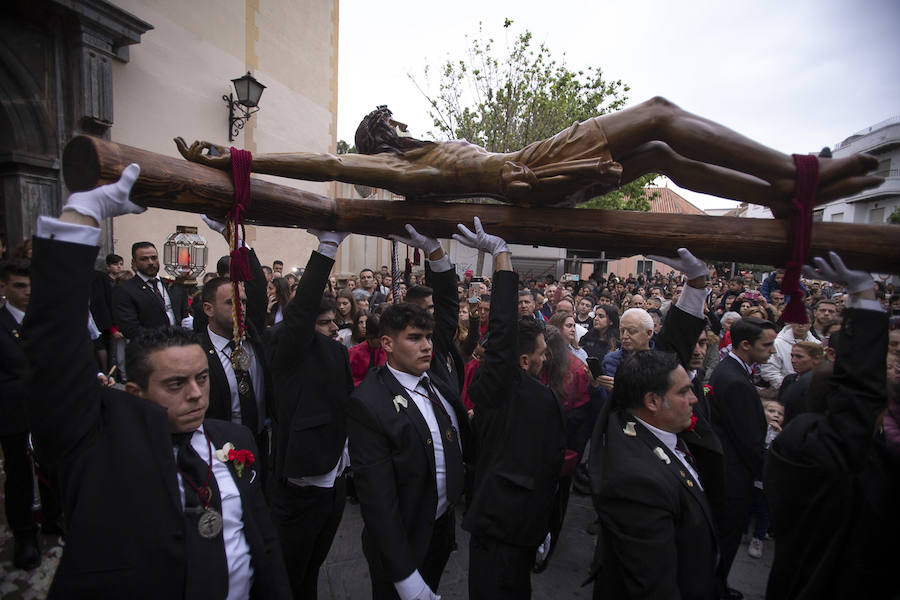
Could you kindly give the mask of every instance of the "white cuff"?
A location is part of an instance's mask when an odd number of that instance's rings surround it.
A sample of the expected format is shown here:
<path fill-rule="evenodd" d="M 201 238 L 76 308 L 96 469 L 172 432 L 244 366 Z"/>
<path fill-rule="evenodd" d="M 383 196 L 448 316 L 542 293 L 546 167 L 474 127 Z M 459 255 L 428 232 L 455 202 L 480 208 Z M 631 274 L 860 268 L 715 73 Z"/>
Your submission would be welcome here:
<path fill-rule="evenodd" d="M 706 289 L 698 289 L 688 285 L 685 285 L 679 298 L 676 307 L 691 315 L 704 320 L 705 316 L 703 308 L 708 292 Z"/>
<path fill-rule="evenodd" d="M 417 569 L 411 575 L 400 581 L 394 583 L 395 588 L 401 600 L 412 600 L 421 596 L 423 590 L 427 585 Z"/>
<path fill-rule="evenodd" d="M 36 231 L 35 235 L 42 238 L 51 239 L 90 246 L 98 246 L 101 229 L 97 227 L 64 222 L 56 218 L 45 216 L 39 216 L 37 222 Z"/>
<path fill-rule="evenodd" d="M 335 256 L 339 246 L 329 243 L 320 243 L 317 252 L 333 260 Z"/>
<path fill-rule="evenodd" d="M 857 298 L 851 295 L 847 299 L 845 305 L 848 308 L 852 308 L 875 311 L 882 312 L 886 312 L 882 304 L 878 300 L 872 299 Z"/>
<path fill-rule="evenodd" d="M 440 259 L 433 261 L 429 259 L 429 265 L 432 271 L 436 273 L 444 272 L 448 271 L 453 268 L 453 266 L 449 256 L 445 253 Z"/>

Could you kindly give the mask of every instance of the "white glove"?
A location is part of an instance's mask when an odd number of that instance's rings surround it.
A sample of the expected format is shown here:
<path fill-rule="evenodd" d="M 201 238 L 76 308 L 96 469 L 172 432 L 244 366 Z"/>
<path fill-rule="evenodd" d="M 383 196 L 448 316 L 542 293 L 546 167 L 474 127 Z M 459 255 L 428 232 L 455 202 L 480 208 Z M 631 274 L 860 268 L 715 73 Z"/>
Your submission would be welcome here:
<path fill-rule="evenodd" d="M 474 219 L 475 234 L 462 224 L 458 224 L 459 234 L 453 234 L 452 238 L 465 246 L 486 252 L 495 255 L 504 252 L 510 252 L 506 243 L 501 237 L 488 234 L 484 232 L 480 219 L 476 216 Z"/>
<path fill-rule="evenodd" d="M 206 223 L 209 228 L 215 232 L 225 236 L 226 224 L 222 222 L 217 221 L 211 218 L 206 215 L 201 215 L 202 220 Z"/>
<path fill-rule="evenodd" d="M 829 255 L 830 263 L 821 257 L 815 257 L 813 260 L 818 268 L 807 265 L 803 265 L 803 275 L 808 278 L 813 279 L 825 280 L 845 286 L 850 294 L 854 294 L 873 289 L 874 282 L 870 274 L 862 271 L 851 270 L 846 267 L 839 255 L 830 250 Z"/>
<path fill-rule="evenodd" d="M 694 256 L 690 251 L 685 248 L 677 248 L 678 258 L 665 257 L 656 255 L 645 255 L 651 260 L 665 264 L 680 272 L 684 273 L 687 279 L 692 279 L 703 276 L 707 276 L 709 272 L 707 265 L 702 261 Z"/>
<path fill-rule="evenodd" d="M 316 229 L 307 229 L 308 233 L 318 238 L 319 242 L 319 247 L 317 251 L 321 254 L 333 259 L 336 255 L 337 249 L 341 243 L 349 234 L 348 232 L 325 231 Z"/>
<path fill-rule="evenodd" d="M 138 206 L 129 200 L 129 195 L 132 187 L 140 174 L 140 165 L 133 163 L 124 169 L 120 178 L 116 183 L 108 184 L 89 191 L 72 193 L 65 204 L 63 210 L 72 210 L 80 214 L 93 218 L 99 225 L 107 218 L 128 214 L 137 214 L 147 211 L 145 207 Z"/>
<path fill-rule="evenodd" d="M 391 240 L 405 244 L 409 246 L 423 250 L 428 255 L 441 248 L 440 242 L 436 239 L 425 236 L 421 234 L 410 224 L 406 224 L 405 228 L 409 235 L 403 236 L 392 234 L 389 237 Z"/>

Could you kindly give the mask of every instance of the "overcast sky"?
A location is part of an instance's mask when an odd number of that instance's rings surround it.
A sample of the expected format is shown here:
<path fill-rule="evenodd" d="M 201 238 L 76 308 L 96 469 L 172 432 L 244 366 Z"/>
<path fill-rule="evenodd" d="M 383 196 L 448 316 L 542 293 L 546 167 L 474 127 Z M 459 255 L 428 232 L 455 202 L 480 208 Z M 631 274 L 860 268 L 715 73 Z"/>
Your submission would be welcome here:
<path fill-rule="evenodd" d="M 599 65 L 608 79 L 620 79 L 630 86 L 630 105 L 660 94 L 689 110 L 728 126 L 752 138 L 787 153 L 818 151 L 884 119 L 900 114 L 900 3 L 896 0 L 803 0 L 713 1 L 631 0 L 621 1 L 521 0 L 515 3 L 486 0 L 455 0 L 441 3 L 418 0 L 340 0 L 338 138 L 351 142 L 360 119 L 378 104 L 387 104 L 418 138 L 433 129 L 427 103 L 407 74 L 424 83 L 424 67 L 466 57 L 467 36 L 477 36 L 479 22 L 500 48 L 525 28 L 533 32 L 535 43 L 545 43 L 558 61 L 564 57 L 570 70 Z M 685 191 L 684 195 L 703 208 L 735 206 L 728 201 Z M 505 17 L 516 22 L 508 31 L 502 28 Z"/>

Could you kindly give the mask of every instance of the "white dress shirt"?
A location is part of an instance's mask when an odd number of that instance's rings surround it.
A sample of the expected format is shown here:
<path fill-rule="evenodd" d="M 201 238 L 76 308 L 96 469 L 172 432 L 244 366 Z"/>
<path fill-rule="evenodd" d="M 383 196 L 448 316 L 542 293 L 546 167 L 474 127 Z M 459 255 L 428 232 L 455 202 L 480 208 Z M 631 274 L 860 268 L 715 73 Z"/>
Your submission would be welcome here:
<path fill-rule="evenodd" d="M 676 434 L 662 430 L 636 417 L 634 418 L 643 425 L 672 452 L 689 472 L 694 481 L 699 485 L 701 490 L 703 489 L 699 476 L 693 467 L 690 465 L 682 451 L 676 447 L 678 439 Z"/>
<path fill-rule="evenodd" d="M 157 273 L 156 280 L 157 278 L 156 288 L 162 295 L 165 305 L 165 309 L 170 325 L 176 325 L 176 319 L 172 305 L 171 299 L 165 286 Z M 152 278 L 139 272 L 135 274 L 145 283 L 152 288 L 153 284 L 148 283 L 148 280 Z"/>
<path fill-rule="evenodd" d="M 231 340 L 218 335 L 208 325 L 207 332 L 225 373 L 231 396 L 231 418 L 232 422 L 243 424 L 237 380 L 231 360 L 231 349 L 227 347 Z M 257 406 L 257 413 L 260 417 L 264 416 L 264 396 L 265 392 L 264 377 L 261 364 L 253 349 L 252 344 L 245 342 L 242 346 L 244 351 L 250 356 L 250 373 Z M 254 433 L 258 433 L 258 425 L 250 428 Z"/>
<path fill-rule="evenodd" d="M 427 394 L 427 390 L 421 385 L 421 379 L 428 378 L 426 374 L 418 376 L 396 370 L 388 363 L 388 369 L 409 394 L 428 426 L 431 436 L 435 462 L 435 475 L 438 500 L 435 519 L 441 517 L 449 507 L 446 489 L 446 466 L 443 448 L 443 438 L 434 413 L 434 408 Z M 408 577 L 398 582 L 394 582 L 395 588 L 401 600 L 406 600 L 419 597 L 427 585 L 417 569 Z M 454 428 L 459 432 L 459 426 L 453 407 L 443 396 L 435 385 L 431 383 L 432 388 L 444 407 Z M 457 437 L 461 449 L 461 439 Z"/>
<path fill-rule="evenodd" d="M 213 474 L 220 492 L 222 508 L 224 544 L 229 575 L 227 600 L 245 600 L 249 598 L 253 577 L 253 569 L 251 563 L 250 549 L 245 536 L 242 518 L 242 503 L 239 491 L 227 464 L 217 459 L 212 455 Z M 193 434 L 189 442 L 204 462 L 210 460 L 210 447 L 201 425 Z M 177 473 L 182 508 L 185 504 L 184 485 L 181 474 Z M 177 462 L 177 447 L 172 448 Z M 250 476 L 249 468 L 244 471 L 244 476 Z M 217 448 L 212 447 L 213 454 Z"/>
<path fill-rule="evenodd" d="M 4 305 L 12 316 L 18 325 L 21 325 L 25 312 L 18 309 L 8 302 Z"/>

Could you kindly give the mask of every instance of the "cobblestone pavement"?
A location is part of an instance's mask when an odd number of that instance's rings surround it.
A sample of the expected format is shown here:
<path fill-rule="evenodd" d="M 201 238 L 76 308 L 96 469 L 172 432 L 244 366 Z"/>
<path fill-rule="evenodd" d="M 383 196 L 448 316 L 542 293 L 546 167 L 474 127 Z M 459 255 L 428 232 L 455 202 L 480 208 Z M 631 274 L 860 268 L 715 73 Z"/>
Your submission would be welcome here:
<path fill-rule="evenodd" d="M 596 539 L 585 531 L 594 516 L 589 498 L 573 492 L 560 541 L 549 567 L 541 574 L 532 576 L 534 600 L 591 599 L 591 587 L 580 587 L 587 574 Z M 362 522 L 359 506 L 348 503 L 340 527 L 320 576 L 318 596 L 320 600 L 364 600 L 371 597 L 368 569 L 359 544 Z M 0 600 L 27 600 L 44 598 L 63 549 L 56 537 L 40 536 L 44 559 L 40 568 L 28 573 L 12 569 L 13 539 L 0 513 Z M 748 557 L 746 543 L 739 549 L 730 580 L 731 586 L 742 591 L 747 600 L 763 600 L 766 581 L 773 557 L 774 542 L 766 542 L 764 557 L 758 560 Z M 459 551 L 452 553 L 438 591 L 445 600 L 458 600 L 467 598 L 468 533 L 457 528 Z"/>

